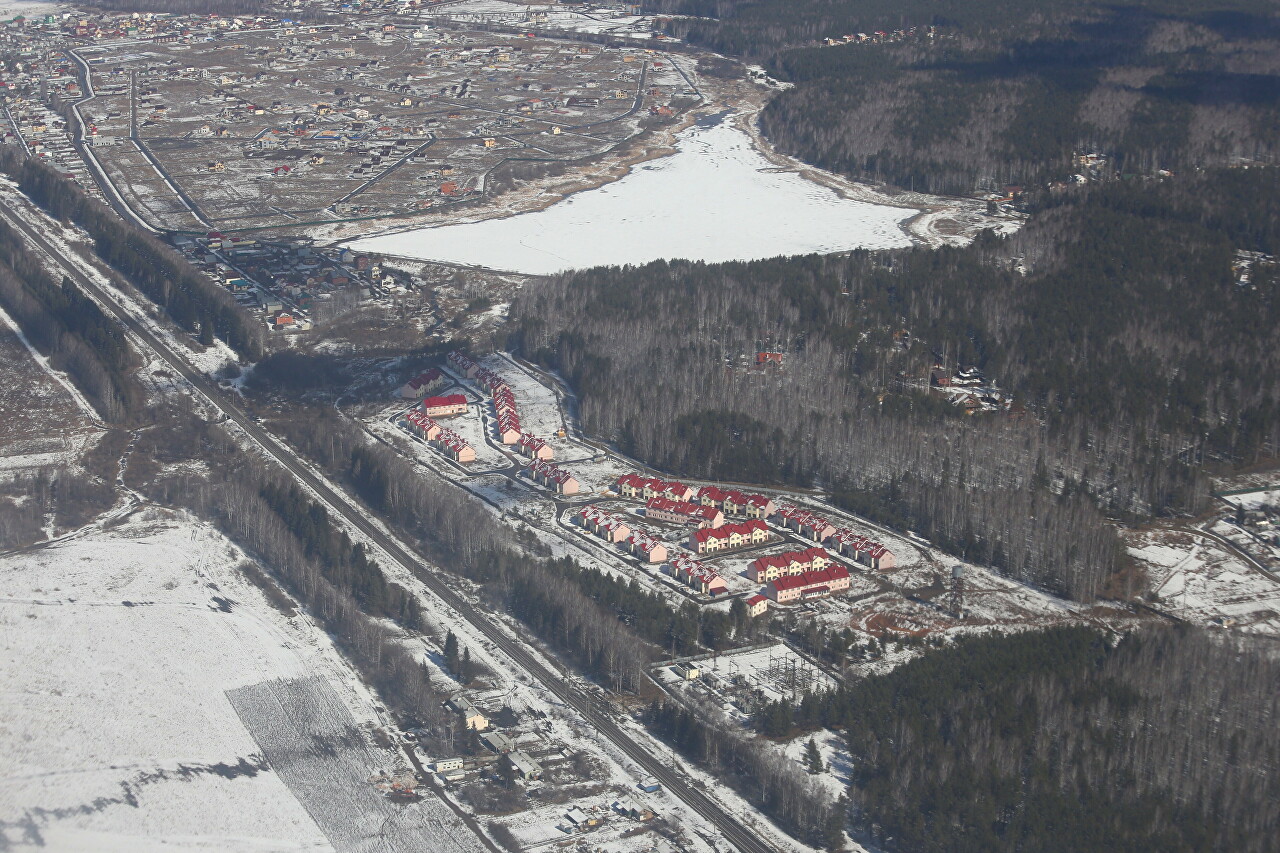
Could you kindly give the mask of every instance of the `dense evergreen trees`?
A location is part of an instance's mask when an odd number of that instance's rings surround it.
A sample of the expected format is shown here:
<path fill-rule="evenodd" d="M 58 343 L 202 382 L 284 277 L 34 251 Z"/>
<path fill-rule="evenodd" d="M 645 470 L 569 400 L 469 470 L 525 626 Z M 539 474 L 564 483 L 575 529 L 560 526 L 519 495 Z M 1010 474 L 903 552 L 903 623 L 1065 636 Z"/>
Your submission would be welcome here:
<path fill-rule="evenodd" d="M 1106 174 L 1149 174 L 1160 167 L 1177 171 L 1249 160 L 1275 163 L 1280 115 L 1280 78 L 1274 71 L 1280 36 L 1274 5 L 1260 0 L 1223 0 L 1210 6 L 1188 0 L 1148 0 L 1120 5 L 1060 0 L 1028 4 L 999 0 L 905 0 L 819 0 L 746 2 L 686 0 L 651 0 L 651 8 L 712 18 L 672 18 L 668 29 L 689 41 L 765 63 L 775 75 L 796 84 L 773 99 L 761 115 L 763 131 L 781 149 L 823 167 L 855 176 L 933 192 L 962 193 L 1009 184 L 1036 185 L 1072 174 L 1072 151 L 1095 151 L 1107 156 Z M 917 34 L 886 44 L 818 47 L 819 38 L 917 27 Z M 937 25 L 937 33 L 927 38 L 924 28 Z"/>
<path fill-rule="evenodd" d="M 1151 629 L 1114 641 L 1090 629 L 1076 627 L 1006 636 L 970 638 L 810 703 L 819 711 L 809 725 L 833 725 L 846 731 L 854 769 L 851 797 L 855 823 L 878 848 L 907 851 L 1136 851 L 1271 850 L 1280 826 L 1276 761 L 1280 759 L 1280 731 L 1271 723 L 1280 707 L 1274 688 L 1280 672 L 1265 650 L 1238 639 L 1211 636 L 1192 629 Z M 771 709 L 758 717 L 762 723 L 777 714 Z"/>

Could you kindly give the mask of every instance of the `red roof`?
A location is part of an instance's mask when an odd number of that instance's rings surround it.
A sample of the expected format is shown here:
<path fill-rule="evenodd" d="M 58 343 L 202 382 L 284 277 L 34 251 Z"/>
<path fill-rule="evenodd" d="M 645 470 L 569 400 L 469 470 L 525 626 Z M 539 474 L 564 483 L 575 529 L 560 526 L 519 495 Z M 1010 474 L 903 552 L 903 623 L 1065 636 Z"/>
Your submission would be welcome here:
<path fill-rule="evenodd" d="M 434 408 L 455 406 L 456 405 L 466 405 L 467 401 L 466 397 L 461 394 L 452 394 L 444 396 L 430 397 L 424 399 L 422 404 L 423 410 Z"/>
<path fill-rule="evenodd" d="M 792 589 L 803 589 L 828 585 L 834 581 L 848 577 L 848 571 L 842 566 L 834 565 L 826 569 L 810 571 L 797 575 L 780 577 L 770 583 L 778 591 Z"/>
<path fill-rule="evenodd" d="M 704 543 L 711 539 L 729 539 L 731 534 L 736 532 L 742 535 L 748 535 L 756 529 L 767 530 L 767 526 L 761 521 L 757 519 L 752 519 L 744 522 L 725 525 L 719 528 L 705 528 L 694 532 L 693 536 L 697 542 Z"/>

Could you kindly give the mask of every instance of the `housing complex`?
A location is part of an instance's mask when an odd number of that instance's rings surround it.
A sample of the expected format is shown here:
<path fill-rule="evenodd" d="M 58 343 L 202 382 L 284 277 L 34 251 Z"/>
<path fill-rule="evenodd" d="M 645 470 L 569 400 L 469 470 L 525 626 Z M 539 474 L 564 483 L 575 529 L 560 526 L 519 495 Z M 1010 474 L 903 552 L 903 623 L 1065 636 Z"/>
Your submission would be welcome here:
<path fill-rule="evenodd" d="M 618 543 L 627 539 L 632 534 L 632 529 L 621 516 L 606 511 L 590 503 L 575 514 L 575 518 L 581 526 L 611 543 Z"/>
<path fill-rule="evenodd" d="M 758 583 L 766 583 L 764 594 L 775 603 L 782 604 L 797 600 L 828 596 L 847 590 L 851 583 L 848 570 L 834 560 L 826 550 L 820 547 L 814 547 L 805 550 L 764 557 L 755 560 L 748 569 L 748 576 Z"/>
<path fill-rule="evenodd" d="M 674 501 L 691 502 L 696 495 L 691 487 L 675 481 L 666 481 L 655 478 L 646 478 L 631 473 L 618 478 L 615 484 L 617 491 L 626 498 L 648 500 L 654 497 L 664 497 Z"/>
<path fill-rule="evenodd" d="M 733 490 L 723 490 L 715 486 L 705 486 L 697 492 L 697 501 L 705 505 L 718 507 L 728 516 L 742 516 L 755 519 L 767 519 L 777 512 L 777 507 L 771 499 L 762 495 L 745 493 Z"/>
<path fill-rule="evenodd" d="M 765 589 L 765 595 L 774 602 L 780 604 L 829 596 L 849 589 L 851 583 L 848 570 L 836 563 L 826 568 L 808 571 L 800 574 L 780 577 L 769 583 Z"/>
<path fill-rule="evenodd" d="M 593 504 L 584 507 L 576 513 L 574 517 L 577 523 L 608 542 L 621 545 L 634 556 L 647 563 L 661 563 L 667 559 L 669 551 L 667 544 L 650 533 L 630 524 L 621 516 L 602 509 Z"/>
<path fill-rule="evenodd" d="M 451 351 L 447 358 L 451 367 L 468 379 L 475 381 L 492 396 L 496 438 L 504 445 L 515 446 L 520 452 L 536 461 L 546 461 L 554 458 L 554 450 L 548 441 L 523 429 L 514 392 L 506 381 L 495 371 L 477 364 L 466 355 L 458 351 Z"/>
<path fill-rule="evenodd" d="M 822 569 L 834 564 L 835 561 L 826 550 L 820 547 L 814 547 L 801 551 L 793 551 L 771 556 L 760 557 L 751 563 L 748 569 L 748 576 L 757 583 L 769 582 L 779 577 L 798 575 L 811 570 Z"/>
<path fill-rule="evenodd" d="M 862 564 L 879 571 L 889 571 L 896 565 L 894 555 L 884 545 L 845 528 L 838 528 L 825 519 L 807 510 L 788 505 L 778 508 L 778 516 L 784 526 L 820 544 L 829 540 L 836 550 Z"/>

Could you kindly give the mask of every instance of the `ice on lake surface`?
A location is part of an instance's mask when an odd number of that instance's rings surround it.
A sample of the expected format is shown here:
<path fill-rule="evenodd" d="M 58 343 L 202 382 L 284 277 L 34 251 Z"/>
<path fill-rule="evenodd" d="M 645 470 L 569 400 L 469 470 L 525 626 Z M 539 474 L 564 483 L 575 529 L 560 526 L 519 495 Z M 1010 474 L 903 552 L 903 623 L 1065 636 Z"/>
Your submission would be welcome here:
<path fill-rule="evenodd" d="M 714 262 L 855 249 L 905 247 L 911 244 L 900 225 L 917 211 L 844 199 L 831 190 L 791 172 L 779 171 L 754 148 L 749 136 L 725 118 L 696 124 L 680 134 L 676 154 L 640 164 L 624 178 L 596 189 L 578 193 L 543 210 L 500 219 L 428 228 L 354 241 L 353 249 L 532 274 L 548 274 L 570 269 L 604 265 L 643 264 L 654 260 L 681 258 Z"/>

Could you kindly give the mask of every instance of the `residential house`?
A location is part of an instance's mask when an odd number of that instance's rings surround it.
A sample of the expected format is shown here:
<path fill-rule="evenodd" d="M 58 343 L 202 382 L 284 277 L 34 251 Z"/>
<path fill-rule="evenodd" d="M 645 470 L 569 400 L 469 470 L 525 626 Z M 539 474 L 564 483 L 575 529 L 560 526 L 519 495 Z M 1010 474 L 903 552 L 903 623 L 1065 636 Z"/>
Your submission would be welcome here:
<path fill-rule="evenodd" d="M 489 721 L 485 715 L 465 697 L 455 695 L 444 704 L 463 720 L 465 728 L 480 731 L 489 728 Z"/>
<path fill-rule="evenodd" d="M 424 413 L 415 409 L 405 414 L 404 421 L 407 428 L 414 434 L 427 441 L 435 441 L 441 430 L 440 426 L 431 418 Z"/>
<path fill-rule="evenodd" d="M 637 529 L 631 532 L 626 540 L 627 547 L 633 555 L 648 563 L 662 563 L 668 558 L 668 549 L 665 543 L 645 531 Z"/>
<path fill-rule="evenodd" d="M 468 357 L 464 354 L 456 350 L 450 352 L 447 357 L 447 361 L 451 367 L 468 379 L 473 379 L 480 368 Z"/>
<path fill-rule="evenodd" d="M 547 460 L 552 459 L 554 455 L 554 450 L 545 440 L 527 432 L 522 432 L 519 437 L 517 444 L 521 452 L 536 459 Z"/>
<path fill-rule="evenodd" d="M 670 574 L 698 592 L 714 596 L 727 591 L 727 585 L 723 578 L 713 569 L 687 555 L 681 554 L 672 559 L 667 567 Z"/>
<path fill-rule="evenodd" d="M 570 472 L 557 466 L 549 461 L 534 459 L 525 471 L 526 475 L 535 482 L 553 489 L 559 494 L 568 495 L 578 494 L 582 485 Z"/>
<path fill-rule="evenodd" d="M 431 391 L 447 382 L 447 377 L 436 367 L 431 369 L 412 378 L 397 391 L 399 397 L 406 398 L 422 397 Z"/>

